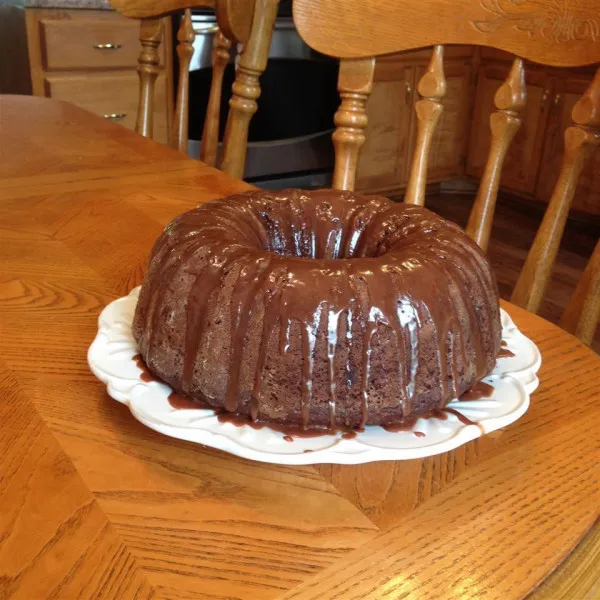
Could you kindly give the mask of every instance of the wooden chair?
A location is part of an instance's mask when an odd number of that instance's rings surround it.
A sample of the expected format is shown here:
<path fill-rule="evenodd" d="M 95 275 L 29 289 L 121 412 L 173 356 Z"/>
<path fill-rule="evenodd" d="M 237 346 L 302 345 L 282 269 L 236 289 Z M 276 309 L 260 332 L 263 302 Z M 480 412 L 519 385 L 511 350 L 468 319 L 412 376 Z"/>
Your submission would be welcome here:
<path fill-rule="evenodd" d="M 600 61 L 600 0 L 581 2 L 542 2 L 536 0 L 404 0 L 295 0 L 293 7 L 296 27 L 306 43 L 319 52 L 341 59 L 338 83 L 341 103 L 335 117 L 334 145 L 336 153 L 333 186 L 342 189 L 353 189 L 359 151 L 364 141 L 367 122 L 366 103 L 372 87 L 376 56 L 434 46 L 429 66 L 417 87 L 421 98 L 416 104 L 417 138 L 405 199 L 407 203 L 424 205 L 428 155 L 433 134 L 442 112 L 446 85 L 444 73 L 444 44 L 470 44 L 496 48 L 516 55 L 511 71 L 496 93 L 494 113 L 490 116 L 491 142 L 488 158 L 467 227 L 467 233 L 486 251 L 488 246 L 503 161 L 521 122 L 521 114 L 526 102 L 524 59 L 547 65 L 567 67 L 589 65 Z M 600 68 L 592 83 L 572 111 L 573 125 L 565 131 L 565 151 L 562 169 L 544 217 L 511 298 L 513 302 L 533 312 L 538 310 L 549 280 L 579 175 L 600 140 Z M 593 335 L 600 311 L 600 249 L 598 244 L 563 318 L 562 325 L 589 344 Z"/>
<path fill-rule="evenodd" d="M 184 11 L 177 37 L 178 42 L 179 76 L 171 139 L 171 146 L 183 152 L 187 152 L 188 138 L 188 116 L 189 66 L 193 55 L 195 34 L 192 24 L 191 9 L 202 7 L 215 8 L 219 30 L 215 35 L 212 60 L 214 66 L 200 153 L 200 160 L 214 167 L 217 161 L 218 135 L 223 76 L 232 44 L 241 44 L 243 48 L 238 61 L 223 146 L 222 170 L 237 178 L 242 178 L 245 164 L 249 123 L 257 108 L 257 100 L 260 95 L 259 78 L 266 66 L 279 0 L 111 0 L 112 7 L 124 16 L 141 20 L 140 37 L 142 48 L 138 62 L 140 90 L 136 131 L 147 137 L 152 137 L 154 84 L 159 71 L 159 47 L 162 34 L 161 18 L 174 13 Z"/>

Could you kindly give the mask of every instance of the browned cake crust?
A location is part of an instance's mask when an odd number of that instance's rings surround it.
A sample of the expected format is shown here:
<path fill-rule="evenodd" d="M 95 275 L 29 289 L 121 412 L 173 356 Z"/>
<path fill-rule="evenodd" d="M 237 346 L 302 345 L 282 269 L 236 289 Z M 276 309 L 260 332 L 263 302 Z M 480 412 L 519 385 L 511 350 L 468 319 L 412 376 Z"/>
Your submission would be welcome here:
<path fill-rule="evenodd" d="M 442 407 L 492 371 L 500 348 L 501 330 L 496 283 L 484 254 L 457 226 L 423 208 L 394 203 L 385 198 L 330 190 L 313 191 L 287 190 L 277 192 L 256 191 L 214 201 L 175 218 L 156 242 L 136 309 L 132 332 L 150 370 L 182 394 L 257 420 L 305 428 L 361 427 L 367 424 L 393 424 Z"/>

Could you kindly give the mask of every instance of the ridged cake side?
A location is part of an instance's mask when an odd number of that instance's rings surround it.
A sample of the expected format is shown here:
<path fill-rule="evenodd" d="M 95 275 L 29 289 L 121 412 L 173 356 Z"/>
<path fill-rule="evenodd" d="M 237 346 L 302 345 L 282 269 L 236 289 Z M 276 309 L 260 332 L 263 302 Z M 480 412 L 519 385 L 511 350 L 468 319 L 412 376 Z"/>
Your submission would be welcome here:
<path fill-rule="evenodd" d="M 141 354 L 152 372 L 183 394 L 258 420 L 308 428 L 397 423 L 444 406 L 492 370 L 500 348 L 501 332 L 497 288 L 488 263 L 479 248 L 457 226 L 420 207 L 393 203 L 384 198 L 329 190 L 310 192 L 287 190 L 276 193 L 259 191 L 214 201 L 176 218 L 155 244 L 137 307 L 133 329 Z"/>

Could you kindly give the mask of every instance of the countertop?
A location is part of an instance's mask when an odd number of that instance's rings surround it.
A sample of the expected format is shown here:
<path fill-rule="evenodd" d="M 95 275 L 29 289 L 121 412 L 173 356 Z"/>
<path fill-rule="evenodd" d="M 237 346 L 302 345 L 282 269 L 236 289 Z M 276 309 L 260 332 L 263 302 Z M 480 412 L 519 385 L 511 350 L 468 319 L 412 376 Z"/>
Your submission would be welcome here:
<path fill-rule="evenodd" d="M 26 0 L 24 4 L 25 8 L 45 8 L 49 9 L 53 8 L 60 9 L 91 9 L 112 10 L 109 0 Z"/>

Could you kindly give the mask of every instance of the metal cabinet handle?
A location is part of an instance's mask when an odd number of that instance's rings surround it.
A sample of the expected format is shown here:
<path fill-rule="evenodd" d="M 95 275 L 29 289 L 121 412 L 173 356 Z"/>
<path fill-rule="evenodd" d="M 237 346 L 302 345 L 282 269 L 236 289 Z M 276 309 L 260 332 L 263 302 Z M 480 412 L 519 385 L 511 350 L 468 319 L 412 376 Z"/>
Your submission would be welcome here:
<path fill-rule="evenodd" d="M 94 44 L 93 48 L 101 50 L 116 50 L 121 48 L 123 46 L 120 44 L 107 43 L 105 44 Z"/>
<path fill-rule="evenodd" d="M 554 96 L 553 103 L 553 105 L 556 107 L 559 103 L 561 99 L 561 95 L 562 94 L 558 93 Z"/>
<path fill-rule="evenodd" d="M 112 120 L 117 121 L 124 119 L 127 115 L 126 113 L 109 113 L 103 115 L 103 118 Z"/>
<path fill-rule="evenodd" d="M 218 25 L 214 25 L 203 29 L 195 29 L 194 32 L 199 35 L 210 35 L 219 32 L 219 29 Z"/>
<path fill-rule="evenodd" d="M 409 97 L 411 96 L 412 90 L 411 85 L 407 82 L 405 85 L 406 92 L 406 96 Z"/>

